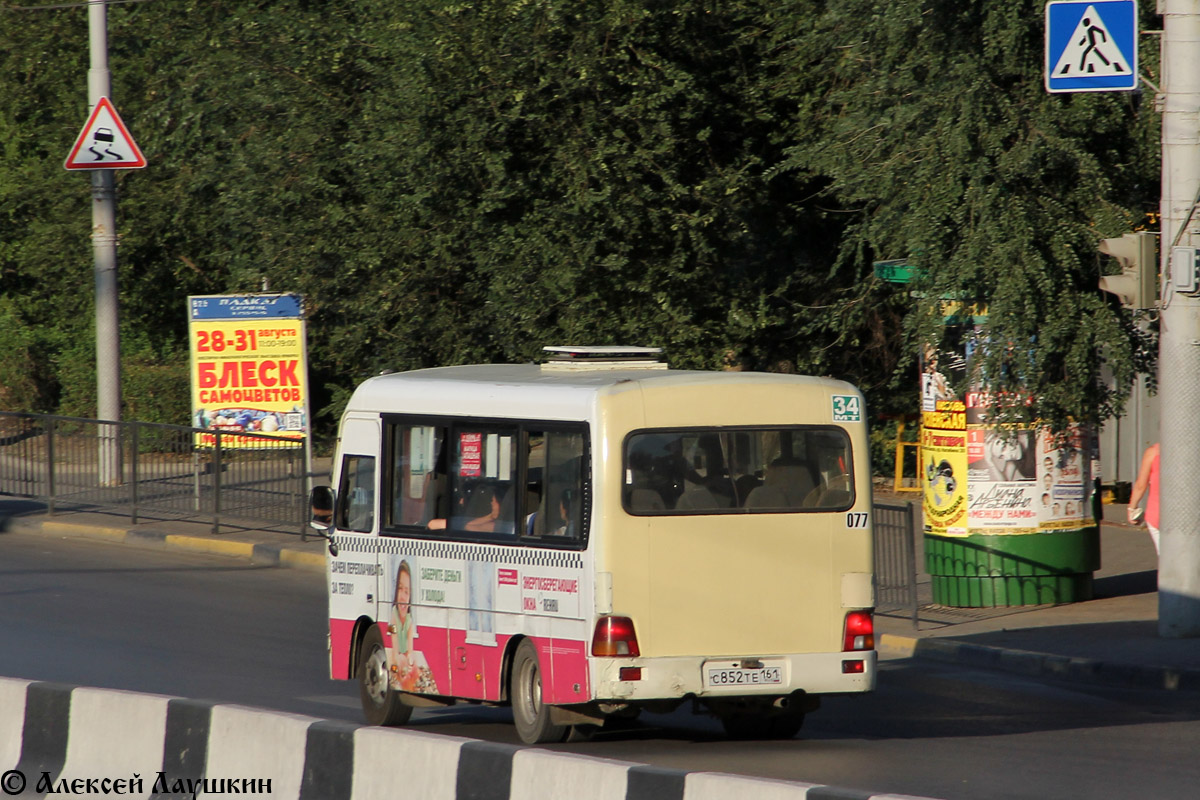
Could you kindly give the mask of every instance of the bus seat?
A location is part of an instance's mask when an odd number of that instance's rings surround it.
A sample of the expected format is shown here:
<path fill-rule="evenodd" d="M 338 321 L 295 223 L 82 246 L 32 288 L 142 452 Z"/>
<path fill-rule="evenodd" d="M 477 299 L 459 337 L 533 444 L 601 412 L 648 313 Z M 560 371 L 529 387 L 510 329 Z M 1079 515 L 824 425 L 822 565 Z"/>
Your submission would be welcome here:
<path fill-rule="evenodd" d="M 798 508 L 803 506 L 814 487 L 814 483 L 807 465 L 795 463 L 782 463 L 778 461 L 768 466 L 763 485 L 751 491 L 746 502 L 747 508 Z"/>
<path fill-rule="evenodd" d="M 822 507 L 837 507 L 842 506 L 849 502 L 851 495 L 850 489 L 851 485 L 849 475 L 843 474 L 832 478 L 826 485 L 818 486 L 810 491 L 804 501 L 803 506 L 807 508 Z"/>
<path fill-rule="evenodd" d="M 631 490 L 629 501 L 630 510 L 637 512 L 645 512 L 665 510 L 665 505 L 660 494 L 656 491 L 652 489 L 640 488 L 635 488 Z"/>
<path fill-rule="evenodd" d="M 745 504 L 745 508 L 770 509 L 782 509 L 788 507 L 787 495 L 783 490 L 775 486 L 764 485 L 755 488 L 749 493 Z"/>
<path fill-rule="evenodd" d="M 540 494 L 536 491 L 527 489 L 525 501 L 526 525 L 525 533 L 529 535 L 541 535 L 545 529 L 545 521 L 544 516 L 540 511 Z"/>
<path fill-rule="evenodd" d="M 741 506 L 746 506 L 751 492 L 762 484 L 762 481 L 754 474 L 747 473 L 738 477 L 734 482 L 734 486 L 736 494 L 736 499 L 735 504 Z"/>
<path fill-rule="evenodd" d="M 685 480 L 685 488 L 683 493 L 676 502 L 675 510 L 710 510 L 728 507 L 728 502 L 724 502 L 705 486 Z"/>
<path fill-rule="evenodd" d="M 846 505 L 850 502 L 851 496 L 849 490 L 839 489 L 829 489 L 821 498 L 820 503 L 820 507 L 825 508 L 838 508 Z"/>

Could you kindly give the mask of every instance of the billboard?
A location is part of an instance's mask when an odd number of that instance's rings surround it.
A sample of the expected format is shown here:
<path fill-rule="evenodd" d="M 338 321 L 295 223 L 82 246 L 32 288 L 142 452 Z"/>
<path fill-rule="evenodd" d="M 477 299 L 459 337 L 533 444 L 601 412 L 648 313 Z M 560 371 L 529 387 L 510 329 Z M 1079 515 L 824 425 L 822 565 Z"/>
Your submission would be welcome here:
<path fill-rule="evenodd" d="M 288 294 L 189 296 L 189 346 L 191 358 L 192 426 L 217 430 L 233 435 L 221 437 L 223 447 L 264 447 L 262 440 L 250 437 L 239 439 L 237 433 L 251 433 L 296 441 L 297 446 L 306 438 L 309 428 L 306 335 L 301 296 Z M 197 434 L 198 446 L 211 446 L 216 438 L 211 434 Z"/>

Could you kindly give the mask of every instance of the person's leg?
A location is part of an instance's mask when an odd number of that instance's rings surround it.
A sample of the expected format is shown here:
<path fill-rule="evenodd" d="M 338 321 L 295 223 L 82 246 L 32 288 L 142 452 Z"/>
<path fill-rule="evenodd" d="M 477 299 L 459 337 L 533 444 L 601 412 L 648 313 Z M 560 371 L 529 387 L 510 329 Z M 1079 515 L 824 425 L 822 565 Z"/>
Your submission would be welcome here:
<path fill-rule="evenodd" d="M 1159 529 L 1153 526 L 1147 525 L 1147 527 L 1151 537 L 1157 554 L 1159 553 Z"/>

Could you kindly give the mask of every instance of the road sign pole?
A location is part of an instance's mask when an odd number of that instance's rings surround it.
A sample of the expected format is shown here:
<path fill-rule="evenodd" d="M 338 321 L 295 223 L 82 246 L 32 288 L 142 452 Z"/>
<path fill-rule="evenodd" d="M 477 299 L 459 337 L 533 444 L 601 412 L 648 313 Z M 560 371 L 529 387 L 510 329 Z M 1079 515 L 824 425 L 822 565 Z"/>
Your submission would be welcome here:
<path fill-rule="evenodd" d="M 119 295 L 117 266 L 116 195 L 112 169 L 92 170 L 92 234 L 94 261 L 96 332 L 97 417 L 102 420 L 118 422 L 121 417 L 121 390 L 119 320 Z M 107 4 L 91 3 L 88 10 L 89 21 L 90 68 L 88 75 L 89 106 L 94 107 L 111 92 L 111 76 L 108 65 L 107 22 Z M 99 480 L 101 485 L 117 485 L 121 483 L 119 425 L 102 425 L 99 429 Z"/>
<path fill-rule="evenodd" d="M 1163 20 L 1163 105 L 1162 130 L 1161 261 L 1163 282 L 1159 361 L 1161 468 L 1160 490 L 1161 522 L 1159 573 L 1159 635 L 1166 638 L 1200 637 L 1200 492 L 1196 491 L 1195 478 L 1200 472 L 1200 299 L 1177 293 L 1178 284 L 1170 278 L 1172 246 L 1200 246 L 1200 216 L 1195 205 L 1200 196 L 1200 136 L 1196 118 L 1200 111 L 1200 0 L 1159 0 Z"/>

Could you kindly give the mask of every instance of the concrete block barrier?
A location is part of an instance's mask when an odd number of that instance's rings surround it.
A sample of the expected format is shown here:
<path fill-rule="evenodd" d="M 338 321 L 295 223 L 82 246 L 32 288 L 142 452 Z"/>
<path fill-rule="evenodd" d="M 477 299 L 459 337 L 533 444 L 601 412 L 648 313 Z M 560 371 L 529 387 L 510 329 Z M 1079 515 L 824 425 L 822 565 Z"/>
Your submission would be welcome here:
<path fill-rule="evenodd" d="M 164 751 L 164 734 L 170 698 L 156 695 L 86 688 L 78 688 L 71 691 L 64 765 L 59 780 L 73 786 L 81 780 L 86 788 L 88 778 L 96 779 L 128 777 L 146 770 L 148 765 L 161 765 Z"/>
<path fill-rule="evenodd" d="M 727 800 L 731 797 L 754 797 L 758 800 L 903 800 L 902 795 L 874 795 L 860 790 L 705 772 L 688 772 L 567 753 L 483 742 L 410 730 L 375 728 L 237 706 L 147 694 L 0 678 L 0 800 L 6 797 L 115 796 L 167 800 L 235 794 L 294 800 L 381 800 L 398 796 L 436 800 L 679 800 Z"/>
<path fill-rule="evenodd" d="M 15 766 L 19 761 L 21 752 L 25 705 L 25 698 L 28 681 L 8 679 L 0 679 L 0 707 L 3 711 L 0 715 L 0 767 Z"/>

